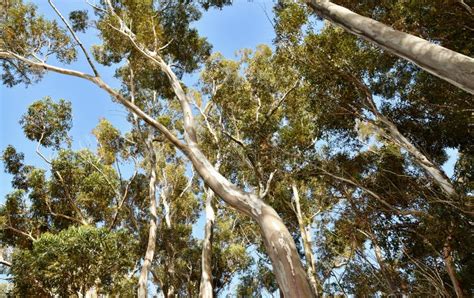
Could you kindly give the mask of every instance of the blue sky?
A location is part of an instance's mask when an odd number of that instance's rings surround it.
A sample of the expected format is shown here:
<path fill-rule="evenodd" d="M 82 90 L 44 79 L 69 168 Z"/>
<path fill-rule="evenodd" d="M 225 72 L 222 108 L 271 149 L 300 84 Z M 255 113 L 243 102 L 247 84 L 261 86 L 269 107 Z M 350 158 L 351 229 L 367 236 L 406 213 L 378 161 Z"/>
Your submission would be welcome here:
<path fill-rule="evenodd" d="M 18 122 L 21 116 L 32 102 L 46 96 L 50 96 L 55 100 L 63 98 L 72 102 L 73 114 L 73 127 L 70 133 L 73 139 L 73 148 L 95 147 L 95 141 L 91 132 L 101 118 L 106 118 L 119 128 L 126 131 L 129 127 L 125 119 L 126 112 L 120 105 L 113 103 L 104 91 L 81 79 L 53 73 L 49 73 L 38 84 L 30 85 L 27 89 L 22 84 L 9 89 L 0 84 L 0 152 L 10 143 L 24 153 L 26 163 L 42 167 L 48 166 L 34 153 L 36 144 L 26 139 Z M 213 47 L 213 51 L 217 51 L 229 58 L 235 57 L 235 53 L 242 48 L 253 48 L 262 43 L 271 44 L 274 35 L 272 26 L 267 16 L 272 17 L 272 1 L 268 0 L 257 1 L 236 0 L 232 6 L 226 7 L 221 10 L 211 10 L 204 13 L 202 18 L 194 24 L 202 36 L 206 36 Z M 85 9 L 89 6 L 83 0 L 58 0 L 54 2 L 59 9 L 66 17 L 72 10 Z M 0 201 L 11 191 L 10 176 L 1 169 L 0 178 Z M 99 66 L 99 71 L 104 80 L 114 87 L 119 87 L 119 82 L 113 78 L 114 69 Z M 56 19 L 54 12 L 46 0 L 30 1 L 36 4 L 40 12 L 50 18 Z M 88 34 L 79 34 L 81 41 L 89 48 L 94 44 L 99 43 L 98 38 L 89 32 Z M 77 62 L 67 67 L 90 72 L 84 57 L 80 56 Z M 188 76 L 186 80 L 186 84 L 194 84 L 198 75 Z M 45 150 L 47 156 L 53 153 Z"/>

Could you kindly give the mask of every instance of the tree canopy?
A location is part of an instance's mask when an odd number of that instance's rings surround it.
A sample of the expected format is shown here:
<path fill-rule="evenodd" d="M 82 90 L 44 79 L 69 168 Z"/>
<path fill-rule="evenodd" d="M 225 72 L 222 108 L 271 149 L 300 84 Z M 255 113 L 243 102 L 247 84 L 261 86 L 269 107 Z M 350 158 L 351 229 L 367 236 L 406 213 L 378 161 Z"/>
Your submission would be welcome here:
<path fill-rule="evenodd" d="M 12 283 L 11 295 L 67 296 L 110 295 L 147 297 L 156 293 L 169 297 L 257 296 L 312 297 L 335 295 L 375 296 L 388 295 L 469 297 L 474 294 L 472 143 L 472 82 L 461 78 L 474 76 L 473 1 L 275 1 L 273 8 L 273 24 L 276 36 L 272 44 L 241 50 L 234 59 L 213 51 L 210 42 L 192 25 L 210 10 L 226 9 L 233 1 L 104 0 L 64 16 L 51 0 L 49 4 L 59 18 L 51 21 L 38 13 L 34 4 L 3 0 L 0 15 L 0 55 L 3 85 L 13 88 L 38 83 L 51 72 L 87 81 L 127 109 L 128 131 L 122 131 L 109 119 L 101 119 L 91 133 L 97 140 L 90 148 L 73 149 L 71 135 L 73 108 L 68 100 L 45 97 L 32 103 L 18 120 L 27 139 L 36 143 L 36 153 L 44 162 L 42 167 L 27 164 L 21 149 L 10 145 L 1 153 L 5 171 L 12 176 L 11 189 L 0 208 L 0 239 L 3 253 L 1 265 Z M 97 69 L 112 68 L 121 86 L 113 89 Z M 452 151 L 456 153 L 453 176 L 446 174 L 443 167 Z M 81 34 L 97 34 L 100 42 L 89 47 L 80 41 Z M 84 55 L 89 71 L 75 69 L 74 60 Z M 184 75 L 199 74 L 196 85 L 185 85 Z M 42 152 L 49 149 L 50 159 Z"/>

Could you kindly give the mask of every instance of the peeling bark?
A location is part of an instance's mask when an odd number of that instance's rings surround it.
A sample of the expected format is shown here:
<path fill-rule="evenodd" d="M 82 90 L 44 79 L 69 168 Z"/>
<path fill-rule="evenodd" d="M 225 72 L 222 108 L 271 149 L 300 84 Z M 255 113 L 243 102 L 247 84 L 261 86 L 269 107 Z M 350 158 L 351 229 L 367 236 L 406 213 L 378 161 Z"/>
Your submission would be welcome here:
<path fill-rule="evenodd" d="M 432 74 L 474 95 L 474 59 L 430 42 L 421 38 L 394 29 L 384 24 L 367 17 L 362 16 L 327 0 L 304 0 L 317 14 L 335 24 L 342 27 L 347 31 L 383 48 L 391 53 L 409 61 Z"/>
<path fill-rule="evenodd" d="M 283 297 L 287 298 L 312 297 L 316 297 L 313 293 L 295 246 L 294 240 L 286 227 L 274 209 L 265 204 L 261 209 L 261 214 L 256 220 L 260 226 L 266 250 L 272 262 L 273 270 Z"/>

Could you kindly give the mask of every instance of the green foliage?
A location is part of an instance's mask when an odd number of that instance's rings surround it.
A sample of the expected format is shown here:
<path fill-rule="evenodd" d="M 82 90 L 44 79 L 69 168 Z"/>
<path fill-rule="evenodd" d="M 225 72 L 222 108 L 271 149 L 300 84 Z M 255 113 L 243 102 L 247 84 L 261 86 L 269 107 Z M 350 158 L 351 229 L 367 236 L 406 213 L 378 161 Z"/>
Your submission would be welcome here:
<path fill-rule="evenodd" d="M 71 21 L 72 28 L 75 32 L 82 31 L 84 34 L 88 26 L 88 15 L 86 10 L 76 10 L 78 11 L 74 11 L 70 12 L 69 17 L 70 22 Z"/>
<path fill-rule="evenodd" d="M 5 171 L 13 175 L 14 175 L 20 172 L 23 166 L 24 153 L 17 153 L 16 149 L 11 145 L 10 145 L 3 151 L 2 160 L 4 163 Z"/>
<path fill-rule="evenodd" d="M 101 119 L 99 123 L 93 132 L 97 139 L 99 144 L 98 155 L 103 159 L 105 164 L 109 165 L 114 163 L 117 155 L 123 145 L 123 140 L 120 135 L 120 133 L 110 122 L 105 119 Z"/>
<path fill-rule="evenodd" d="M 180 74 L 195 70 L 200 62 L 204 60 L 209 54 L 211 47 L 204 38 L 200 37 L 196 29 L 189 25 L 200 18 L 201 14 L 197 6 L 192 1 L 162 2 L 149 1 L 130 1 L 114 2 L 114 8 L 118 14 L 124 16 L 125 21 L 133 19 L 132 31 L 136 34 L 137 40 L 146 46 L 155 50 L 159 47 L 163 47 L 161 54 L 180 66 L 175 70 Z M 166 83 L 166 78 L 142 59 L 142 54 L 137 52 L 128 39 L 111 28 L 109 24 L 119 26 L 113 17 L 101 15 L 98 25 L 104 42 L 100 47 L 96 47 L 95 56 L 99 62 L 108 65 L 113 62 L 117 62 L 127 57 L 137 71 L 142 76 L 153 75 L 154 80 L 161 76 L 161 84 Z"/>
<path fill-rule="evenodd" d="M 48 58 L 46 57 L 54 55 L 60 62 L 69 63 L 76 59 L 76 51 L 72 42 L 65 29 L 61 28 L 56 21 L 50 21 L 37 14 L 36 7 L 31 4 L 23 4 L 21 0 L 16 0 L 12 1 L 6 1 L 5 8 L 0 15 L 0 49 L 7 50 L 29 58 L 33 58 L 32 53 L 40 57 Z M 33 69 L 21 61 L 9 60 L 2 60 L 1 65 L 3 69 L 2 78 L 4 84 L 11 87 L 20 83 L 29 84 L 34 82 L 41 78 L 43 74 L 43 69 Z"/>
<path fill-rule="evenodd" d="M 27 138 L 33 141 L 36 141 L 46 147 L 53 147 L 58 149 L 62 143 L 69 141 L 68 132 L 71 128 L 72 124 L 71 103 L 61 99 L 56 104 L 50 97 L 46 97 L 41 100 L 36 101 L 30 105 L 26 114 L 21 118 L 20 122 Z"/>
<path fill-rule="evenodd" d="M 69 150 L 61 150 L 56 159 L 52 160 L 51 171 L 56 174 L 52 177 L 50 187 L 51 203 L 59 210 L 65 212 L 66 210 L 78 216 L 77 211 L 71 205 L 71 201 L 75 202 L 82 211 L 95 222 L 110 220 L 112 209 L 111 205 L 116 195 L 116 191 L 119 185 L 118 176 L 116 172 L 111 166 L 100 163 L 99 159 L 91 151 L 85 150 L 76 152 Z"/>
<path fill-rule="evenodd" d="M 98 293 L 106 294 L 125 281 L 135 262 L 136 255 L 134 255 L 136 242 L 130 238 L 126 231 L 111 232 L 104 228 L 85 227 L 72 227 L 57 234 L 44 233 L 38 240 L 34 242 L 31 250 L 19 250 L 13 255 L 12 273 L 14 277 L 15 293 L 22 296 L 37 295 L 44 293 L 66 296 L 74 295 L 85 292 L 94 286 L 98 289 Z"/>
<path fill-rule="evenodd" d="M 207 10 L 212 7 L 222 9 L 224 6 L 231 5 L 233 1 L 231 0 L 198 0 L 198 2 L 202 5 L 205 10 Z"/>
<path fill-rule="evenodd" d="M 30 224 L 28 217 L 25 213 L 26 208 L 24 192 L 23 190 L 16 190 L 5 196 L 5 204 L 0 208 L 0 222 L 1 234 L 0 234 L 3 245 L 14 245 L 18 247 L 29 247 L 29 239 L 24 239 L 17 231 L 29 230 Z"/>

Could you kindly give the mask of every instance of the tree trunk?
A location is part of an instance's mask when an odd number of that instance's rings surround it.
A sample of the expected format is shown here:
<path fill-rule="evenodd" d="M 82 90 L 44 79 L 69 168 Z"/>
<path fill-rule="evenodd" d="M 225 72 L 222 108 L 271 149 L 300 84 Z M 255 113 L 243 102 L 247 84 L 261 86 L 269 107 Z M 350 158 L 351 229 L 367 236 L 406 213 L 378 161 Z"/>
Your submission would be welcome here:
<path fill-rule="evenodd" d="M 148 274 L 150 270 L 155 251 L 156 240 L 157 224 L 157 215 L 156 192 L 156 157 L 151 140 L 147 145 L 150 153 L 150 166 L 149 197 L 149 210 L 151 217 L 149 223 L 149 231 L 148 242 L 144 260 L 141 270 L 139 279 L 138 298 L 146 298 L 147 294 Z"/>
<path fill-rule="evenodd" d="M 453 196 L 456 194 L 456 190 L 450 180 L 437 164 L 436 165 L 405 137 L 398 129 L 396 125 L 379 111 L 373 99 L 371 90 L 366 86 L 362 80 L 350 74 L 342 72 L 341 74 L 346 78 L 353 82 L 358 89 L 359 87 L 365 95 L 368 106 L 376 118 L 376 121 L 369 120 L 379 131 L 380 134 L 408 152 L 414 159 L 415 163 L 421 167 L 448 196 Z"/>
<path fill-rule="evenodd" d="M 318 286 L 318 282 L 316 278 L 316 271 L 315 258 L 312 249 L 311 242 L 311 238 L 309 233 L 303 220 L 303 216 L 301 210 L 299 194 L 298 189 L 294 183 L 292 186 L 293 195 L 296 209 L 296 214 L 300 232 L 302 239 L 305 256 L 306 261 L 306 265 L 307 275 L 314 294 L 315 296 L 319 296 Z"/>
<path fill-rule="evenodd" d="M 393 270 L 392 272 L 391 268 L 387 268 L 387 265 L 383 256 L 382 251 L 375 237 L 372 232 L 370 232 L 369 239 L 371 240 L 374 250 L 376 258 L 376 260 L 379 265 L 381 273 L 387 284 L 390 291 L 389 296 L 397 296 L 399 293 L 398 286 L 394 282 L 392 276 Z"/>
<path fill-rule="evenodd" d="M 196 170 L 208 186 L 220 197 L 227 203 L 244 214 L 246 214 L 256 221 L 260 227 L 264 243 L 268 254 L 272 263 L 274 273 L 279 286 L 285 297 L 289 298 L 310 297 L 314 296 L 307 278 L 297 251 L 295 243 L 291 235 L 276 211 L 253 193 L 244 192 L 225 178 L 213 167 L 194 142 L 188 140 L 188 146 L 186 149 L 186 154 L 193 164 Z"/>
<path fill-rule="evenodd" d="M 394 29 L 370 18 L 359 15 L 341 6 L 334 4 L 327 0 L 304 0 L 317 14 L 333 23 L 342 27 L 346 30 L 370 42 L 383 48 L 393 54 L 412 62 L 421 68 L 442 79 L 474 95 L 474 59 L 443 47 L 429 42 L 421 38 Z"/>
<path fill-rule="evenodd" d="M 206 216 L 205 233 L 203 242 L 201 262 L 202 271 L 201 275 L 200 288 L 200 292 L 199 297 L 206 298 L 213 298 L 212 275 L 212 231 L 215 219 L 215 213 L 212 205 L 212 201 L 214 194 L 212 190 L 208 189 L 207 193 L 205 210 Z"/>
<path fill-rule="evenodd" d="M 312 290 L 304 270 L 293 239 L 291 235 L 279 216 L 274 209 L 264 203 L 261 208 L 261 215 L 256 220 L 260 226 L 266 250 L 272 262 L 273 272 L 275 274 L 280 290 L 285 298 L 315 297 Z"/>
<path fill-rule="evenodd" d="M 97 291 L 97 287 L 95 286 L 86 291 L 85 295 L 82 297 L 87 298 L 97 298 L 98 296 Z"/>
<path fill-rule="evenodd" d="M 432 177 L 435 182 L 447 195 L 452 196 L 456 194 L 454 187 L 449 179 L 441 169 L 436 165 L 432 162 L 411 143 L 406 137 L 401 134 L 396 126 L 390 121 L 383 116 L 379 114 L 377 117 L 387 126 L 386 137 L 407 151 L 414 159 L 417 164 L 424 169 L 427 174 Z"/>
<path fill-rule="evenodd" d="M 166 225 L 170 230 L 171 228 L 171 210 L 170 203 L 166 194 L 167 192 L 166 190 L 167 186 L 165 186 L 160 196 L 161 198 L 164 209 L 164 216 Z"/>
<path fill-rule="evenodd" d="M 452 249 L 450 244 L 451 240 L 451 236 L 448 236 L 444 244 L 443 251 L 443 256 L 445 264 L 446 269 L 454 288 L 457 297 L 460 298 L 464 297 L 464 293 L 463 292 L 462 287 L 458 279 L 454 263 L 452 256 Z"/>
<path fill-rule="evenodd" d="M 148 124 L 162 133 L 165 138 L 188 157 L 203 180 L 221 199 L 241 213 L 249 216 L 258 223 L 261 229 L 262 236 L 268 253 L 271 260 L 277 281 L 283 293 L 286 298 L 297 297 L 313 297 L 310 285 L 307 279 L 293 239 L 283 222 L 274 209 L 265 203 L 254 193 L 247 193 L 229 181 L 218 172 L 200 150 L 196 141 L 196 136 L 193 124 L 192 110 L 189 104 L 190 100 L 186 96 L 177 77 L 163 59 L 155 53 L 150 52 L 137 43 L 133 34 L 123 21 L 119 19 L 122 34 L 133 40 L 136 47 L 155 63 L 159 65 L 162 71 L 168 76 L 171 86 L 181 105 L 184 123 L 186 144 L 184 143 L 167 129 L 164 125 L 143 111 L 131 101 L 127 99 L 108 85 L 99 77 L 94 77 L 81 72 L 55 67 L 45 63 L 35 62 L 18 55 L 0 50 L 0 58 L 18 59 L 33 66 L 38 66 L 56 72 L 89 80 L 108 93 L 131 112 Z M 111 10 L 116 18 L 121 18 Z M 110 1 L 106 1 L 110 7 Z"/>

